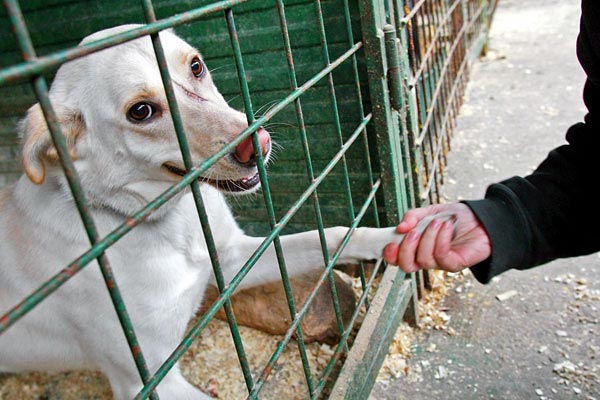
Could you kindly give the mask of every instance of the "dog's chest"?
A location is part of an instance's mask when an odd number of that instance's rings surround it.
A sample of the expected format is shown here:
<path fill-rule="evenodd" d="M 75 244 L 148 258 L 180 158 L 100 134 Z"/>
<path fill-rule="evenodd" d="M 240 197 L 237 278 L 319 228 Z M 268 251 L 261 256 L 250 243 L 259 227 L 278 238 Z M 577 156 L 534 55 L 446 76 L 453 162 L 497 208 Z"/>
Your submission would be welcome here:
<path fill-rule="evenodd" d="M 133 319 L 159 321 L 171 324 L 186 323 L 201 302 L 211 271 L 207 253 L 200 248 L 194 235 L 184 235 L 171 232 L 171 236 L 162 231 L 149 230 L 143 227 L 112 251 L 108 253 L 127 306 L 134 315 Z"/>

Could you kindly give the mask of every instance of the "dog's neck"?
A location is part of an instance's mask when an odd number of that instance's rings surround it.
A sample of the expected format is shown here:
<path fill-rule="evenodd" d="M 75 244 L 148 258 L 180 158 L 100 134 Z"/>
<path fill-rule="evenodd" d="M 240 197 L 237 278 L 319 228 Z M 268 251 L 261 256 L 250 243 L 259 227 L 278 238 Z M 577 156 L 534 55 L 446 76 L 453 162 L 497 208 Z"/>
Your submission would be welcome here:
<path fill-rule="evenodd" d="M 170 185 L 163 182 L 141 181 L 123 186 L 110 191 L 99 191 L 93 192 L 86 189 L 86 195 L 91 206 L 98 209 L 106 210 L 123 218 L 129 218 L 141 210 L 146 208 L 149 203 L 162 193 L 169 188 Z M 186 189 L 175 195 L 174 199 L 153 210 L 151 214 L 145 219 L 149 222 L 156 222 L 161 220 L 166 217 L 176 205 L 183 195 L 190 191 Z"/>
<path fill-rule="evenodd" d="M 49 174 L 41 185 L 34 184 L 24 175 L 15 183 L 14 195 L 18 206 L 23 212 L 28 214 L 39 223 L 52 229 L 55 220 L 61 220 L 65 222 L 64 226 L 72 227 L 75 232 L 59 232 L 73 238 L 81 236 L 82 223 L 73 198 L 63 174 Z M 103 193 L 91 193 L 84 189 L 88 202 L 88 206 L 102 234 L 108 233 L 137 212 L 142 208 L 142 204 L 146 199 L 140 196 L 137 191 L 119 191 Z M 157 223 L 166 218 L 179 202 L 175 199 L 155 211 L 146 219 L 147 223 Z M 32 212 L 32 210 L 44 210 L 44 212 Z M 181 197 L 185 193 L 181 193 L 176 196 Z"/>

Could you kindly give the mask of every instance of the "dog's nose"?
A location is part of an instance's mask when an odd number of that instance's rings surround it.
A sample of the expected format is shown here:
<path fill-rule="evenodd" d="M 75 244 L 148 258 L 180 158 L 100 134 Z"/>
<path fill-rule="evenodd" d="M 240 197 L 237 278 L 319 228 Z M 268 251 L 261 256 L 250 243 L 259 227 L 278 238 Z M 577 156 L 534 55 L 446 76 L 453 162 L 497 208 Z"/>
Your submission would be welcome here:
<path fill-rule="evenodd" d="M 233 155 L 238 162 L 245 165 L 252 166 L 256 165 L 256 156 L 254 150 L 252 139 L 251 135 L 237 146 Z M 262 155 L 265 156 L 270 152 L 271 142 L 270 134 L 265 129 L 261 127 L 256 132 L 260 146 Z"/>

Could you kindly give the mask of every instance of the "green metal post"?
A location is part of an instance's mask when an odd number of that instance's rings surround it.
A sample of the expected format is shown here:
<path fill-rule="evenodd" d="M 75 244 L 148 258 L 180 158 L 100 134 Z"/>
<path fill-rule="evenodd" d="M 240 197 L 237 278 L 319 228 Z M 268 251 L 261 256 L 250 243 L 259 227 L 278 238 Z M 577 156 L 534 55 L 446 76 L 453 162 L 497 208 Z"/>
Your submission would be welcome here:
<path fill-rule="evenodd" d="M 361 85 L 358 67 L 358 62 L 355 54 L 352 58 L 352 65 L 356 95 L 357 105 L 359 109 L 359 117 L 362 119 L 365 115 L 361 90 Z M 374 182 L 372 167 L 372 162 L 370 154 L 370 149 L 367 129 L 365 128 L 362 133 L 365 162 L 368 182 L 370 187 L 373 188 Z M 348 0 L 344 0 L 344 15 L 349 46 L 354 45 L 354 37 L 352 29 L 352 24 Z M 364 263 L 360 261 L 360 279 L 363 292 L 366 290 L 366 281 Z M 372 204 L 372 208 L 375 226 L 379 228 L 379 212 L 377 208 L 377 202 L 375 198 Z M 365 300 L 365 305 L 368 310 L 369 307 L 369 301 L 367 297 Z"/>
<path fill-rule="evenodd" d="M 403 207 L 402 202 L 402 184 L 399 173 L 399 161 L 402 154 L 397 151 L 400 147 L 397 120 L 393 115 L 388 89 L 387 74 L 388 67 L 385 52 L 385 45 L 383 27 L 386 22 L 384 5 L 376 0 L 364 0 L 359 2 L 366 59 L 371 101 L 373 105 L 373 118 L 375 133 L 377 139 L 385 208 L 387 214 L 385 224 L 392 224 L 397 223 Z"/>
<path fill-rule="evenodd" d="M 398 42 L 394 26 L 390 24 L 386 24 L 383 29 L 385 37 L 386 51 L 386 55 L 388 66 L 388 82 L 390 97 L 390 103 L 393 109 L 392 112 L 397 119 L 398 133 L 400 140 L 398 143 L 397 154 L 401 159 L 398 163 L 398 174 L 404 183 L 401 192 L 401 203 L 402 211 L 407 210 L 412 202 L 413 195 L 411 185 L 413 177 L 405 173 L 411 164 L 405 138 L 404 119 L 405 105 L 404 96 L 402 88 L 401 67 L 398 51 Z"/>
<path fill-rule="evenodd" d="M 185 168 L 189 170 L 194 167 L 188 143 L 176 98 L 171 77 L 168 70 L 166 57 L 158 33 L 154 33 L 151 37 L 160 72 L 168 102 L 172 120 L 174 125 Z M 223 291 L 226 285 L 220 266 L 218 255 L 202 197 L 198 180 L 194 180 L 190 186 L 192 191 L 200 222 L 208 249 L 219 293 Z M 253 387 L 253 380 L 245 351 L 230 301 L 227 299 L 224 304 L 224 308 L 229 324 L 234 344 L 248 390 Z M 150 23 L 156 23 L 156 18 L 151 0 L 142 0 L 146 21 Z"/>
<path fill-rule="evenodd" d="M 99 239 L 99 235 L 77 172 L 70 156 L 67 144 L 56 114 L 50 101 L 49 92 L 45 78 L 41 76 L 34 76 L 32 80 L 32 85 L 48 126 L 53 143 L 58 153 L 60 162 L 91 245 L 95 245 Z M 149 379 L 149 371 L 132 323 L 108 259 L 103 252 L 98 255 L 97 260 L 99 266 L 132 355 L 142 382 L 146 383 Z M 12 27 L 15 33 L 25 61 L 35 60 L 37 57 L 27 28 L 18 1 L 14 0 L 5 0 L 4 4 L 8 13 Z M 9 321 L 0 321 L 8 328 L 16 319 Z M 159 399 L 155 392 L 151 392 L 151 399 Z"/>
<path fill-rule="evenodd" d="M 225 14 L 231 43 L 234 55 L 238 78 L 243 97 L 246 115 L 249 125 L 254 121 L 254 114 L 240 46 L 232 9 L 226 9 Z M 275 213 L 262 152 L 257 134 L 254 131 L 252 138 L 265 204 L 267 211 L 270 225 L 272 230 L 276 229 L 277 223 Z M 295 303 L 279 235 L 275 235 L 273 242 L 285 292 L 290 315 L 293 320 L 297 313 Z M 313 386 L 312 377 L 308 360 L 301 327 L 298 325 L 296 329 L 298 348 L 302 363 L 308 388 L 308 393 L 312 392 Z M 248 389 L 251 394 L 254 388 L 254 385 Z"/>
<path fill-rule="evenodd" d="M 403 84 L 405 100 L 407 105 L 406 116 L 406 134 L 412 163 L 410 171 L 412 176 L 414 198 L 413 207 L 421 206 L 422 178 L 423 169 L 422 164 L 422 148 L 417 142 L 418 131 L 417 96 L 409 59 L 409 40 L 407 32 L 410 21 L 404 14 L 404 0 L 397 0 L 395 10 L 396 14 L 397 30 L 400 34 L 400 43 L 399 47 L 401 62 L 401 69 L 403 72 Z"/>

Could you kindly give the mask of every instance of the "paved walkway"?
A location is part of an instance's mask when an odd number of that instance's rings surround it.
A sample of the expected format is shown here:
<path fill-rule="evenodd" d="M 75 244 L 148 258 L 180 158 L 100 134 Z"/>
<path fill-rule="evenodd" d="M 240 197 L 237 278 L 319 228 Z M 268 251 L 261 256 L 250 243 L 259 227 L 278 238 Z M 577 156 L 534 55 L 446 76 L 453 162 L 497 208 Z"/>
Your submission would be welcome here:
<path fill-rule="evenodd" d="M 480 399 L 600 399 L 600 256 L 594 255 L 576 259 L 562 260 L 526 272 L 510 271 L 488 285 L 480 285 L 470 276 L 452 291 L 444 305 L 451 317 L 450 326 L 456 333 L 453 337 L 444 332 L 432 331 L 420 339 L 410 363 L 410 374 L 387 385 L 377 384 L 371 395 L 372 400 L 397 399 L 429 400 Z M 488 184 L 511 176 L 527 174 L 542 160 L 550 149 L 564 143 L 564 133 L 571 124 L 581 120 L 585 112 L 581 97 L 584 75 L 576 59 L 575 46 L 580 10 L 580 0 L 501 0 L 493 23 L 488 56 L 474 66 L 465 104 L 459 119 L 450 156 L 445 196 L 448 201 L 482 196 Z M 501 301 L 495 296 L 511 292 L 515 295 Z"/>

